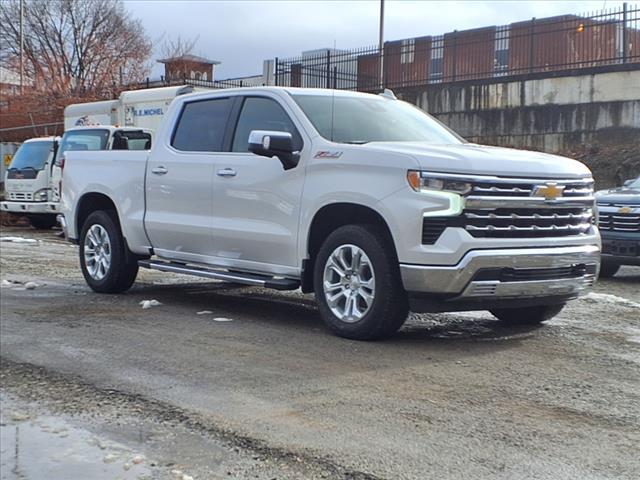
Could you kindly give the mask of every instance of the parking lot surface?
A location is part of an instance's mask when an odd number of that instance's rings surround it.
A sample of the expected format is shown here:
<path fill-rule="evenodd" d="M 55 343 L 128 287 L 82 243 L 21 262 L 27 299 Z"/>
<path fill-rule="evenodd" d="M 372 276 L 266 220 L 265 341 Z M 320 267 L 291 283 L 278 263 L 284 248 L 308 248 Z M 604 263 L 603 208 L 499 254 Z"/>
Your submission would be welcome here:
<path fill-rule="evenodd" d="M 76 248 L 49 232 L 3 227 L 0 245 L 2 393 L 3 405 L 2 467 L 7 479 L 28 478 L 45 461 L 74 466 L 60 474 L 67 479 L 97 463 L 105 467 L 94 478 L 245 478 L 534 479 L 638 479 L 640 459 L 640 268 L 625 267 L 614 279 L 600 281 L 591 294 L 573 302 L 556 318 L 534 327 L 516 327 L 501 323 L 486 312 L 413 315 L 400 332 L 390 341 L 365 343 L 336 338 L 324 328 L 312 296 L 212 282 L 157 272 L 142 271 L 133 290 L 121 295 L 99 295 L 88 290 L 79 271 Z M 76 442 L 39 456 L 31 454 L 43 435 Z M 157 300 L 160 304 L 143 310 L 143 300 Z M 73 461 L 63 455 L 76 451 Z"/>

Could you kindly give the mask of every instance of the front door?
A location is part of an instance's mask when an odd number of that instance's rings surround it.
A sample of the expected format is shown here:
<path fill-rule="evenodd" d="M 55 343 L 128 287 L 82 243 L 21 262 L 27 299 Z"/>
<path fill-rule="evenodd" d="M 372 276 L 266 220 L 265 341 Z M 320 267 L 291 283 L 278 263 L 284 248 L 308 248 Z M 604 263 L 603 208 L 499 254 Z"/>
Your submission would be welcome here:
<path fill-rule="evenodd" d="M 249 133 L 254 130 L 286 131 L 293 135 L 295 149 L 302 150 L 302 138 L 287 112 L 275 99 L 264 97 L 246 97 L 243 102 L 231 145 L 231 152 L 217 156 L 214 180 L 214 199 L 213 242 L 217 262 L 230 267 L 244 268 L 283 274 L 295 272 L 298 267 L 297 240 L 300 203 L 304 177 L 302 165 L 285 171 L 279 159 L 259 156 L 248 151 Z"/>
<path fill-rule="evenodd" d="M 185 103 L 169 145 L 157 145 L 148 161 L 146 179 L 146 204 L 145 229 L 157 256 L 183 261 L 204 262 L 213 252 L 213 190 L 216 155 L 223 149 L 225 133 L 229 116 L 233 102 L 233 98 L 216 98 Z"/>

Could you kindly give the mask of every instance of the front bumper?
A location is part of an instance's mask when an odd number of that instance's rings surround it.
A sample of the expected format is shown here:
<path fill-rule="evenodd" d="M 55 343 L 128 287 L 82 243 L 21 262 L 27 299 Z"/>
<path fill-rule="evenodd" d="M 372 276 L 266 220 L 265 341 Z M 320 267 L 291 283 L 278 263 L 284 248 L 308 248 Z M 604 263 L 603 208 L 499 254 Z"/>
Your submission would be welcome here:
<path fill-rule="evenodd" d="M 474 250 L 467 253 L 456 266 L 436 266 L 400 264 L 403 287 L 411 294 L 427 294 L 440 299 L 445 302 L 557 297 L 572 298 L 578 296 L 593 285 L 597 277 L 600 260 L 600 250 L 597 244 L 568 247 L 500 249 Z"/>
<path fill-rule="evenodd" d="M 57 214 L 59 206 L 58 202 L 26 202 L 4 201 L 0 203 L 0 210 L 8 212 L 26 215 L 31 214 Z"/>
<path fill-rule="evenodd" d="M 634 232 L 625 232 L 606 230 L 601 230 L 602 246 L 602 260 L 611 263 L 616 263 L 622 265 L 640 265 L 640 233 Z"/>

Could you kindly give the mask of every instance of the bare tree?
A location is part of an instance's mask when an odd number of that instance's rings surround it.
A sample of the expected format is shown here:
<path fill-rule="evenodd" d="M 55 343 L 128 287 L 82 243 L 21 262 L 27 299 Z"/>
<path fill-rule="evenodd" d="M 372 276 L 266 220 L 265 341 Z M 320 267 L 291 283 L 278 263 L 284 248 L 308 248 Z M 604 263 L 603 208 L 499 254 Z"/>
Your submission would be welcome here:
<path fill-rule="evenodd" d="M 199 36 L 197 36 L 192 39 L 186 39 L 180 36 L 173 38 L 167 38 L 163 43 L 161 49 L 161 55 L 166 59 L 181 57 L 188 54 L 192 54 L 199 38 Z"/>
<path fill-rule="evenodd" d="M 139 20 L 130 19 L 120 0 L 24 0 L 24 61 L 25 73 L 37 88 L 64 95 L 90 90 L 97 91 L 111 88 L 114 84 L 127 83 L 141 80 L 148 74 L 151 45 Z M 19 61 L 20 49 L 19 20 L 19 0 L 1 0 L 0 5 L 0 64 L 14 70 Z"/>
<path fill-rule="evenodd" d="M 167 80 L 184 77 L 190 69 L 192 62 L 188 60 L 188 55 L 193 55 L 195 46 L 200 36 L 197 36 L 192 39 L 186 39 L 178 35 L 177 37 L 171 38 L 167 38 L 162 44 L 161 50 L 162 60 L 173 60 L 171 70 L 166 69 L 167 76 L 173 78 L 167 78 Z"/>

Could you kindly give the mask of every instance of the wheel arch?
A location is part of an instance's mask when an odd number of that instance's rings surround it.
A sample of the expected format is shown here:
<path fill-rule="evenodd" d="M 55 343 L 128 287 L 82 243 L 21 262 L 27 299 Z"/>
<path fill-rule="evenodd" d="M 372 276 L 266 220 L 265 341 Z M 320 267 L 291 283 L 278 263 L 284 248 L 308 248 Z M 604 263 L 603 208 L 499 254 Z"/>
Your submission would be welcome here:
<path fill-rule="evenodd" d="M 110 197 L 102 193 L 96 192 L 89 192 L 91 193 L 86 193 L 79 199 L 77 208 L 75 221 L 76 231 L 80 235 L 84 223 L 90 214 L 98 210 L 113 211 L 114 213 L 114 219 L 118 227 L 122 230 L 119 219 L 119 215 L 116 205 Z"/>
<path fill-rule="evenodd" d="M 331 232 L 344 225 L 363 224 L 380 226 L 385 234 L 385 240 L 392 249 L 391 253 L 397 260 L 397 254 L 395 244 L 389 225 L 380 212 L 368 206 L 351 202 L 336 202 L 322 207 L 316 212 L 310 224 L 306 241 L 306 256 L 304 261 L 301 282 L 302 291 L 306 293 L 313 291 L 313 274 L 315 258 L 323 242 Z"/>

